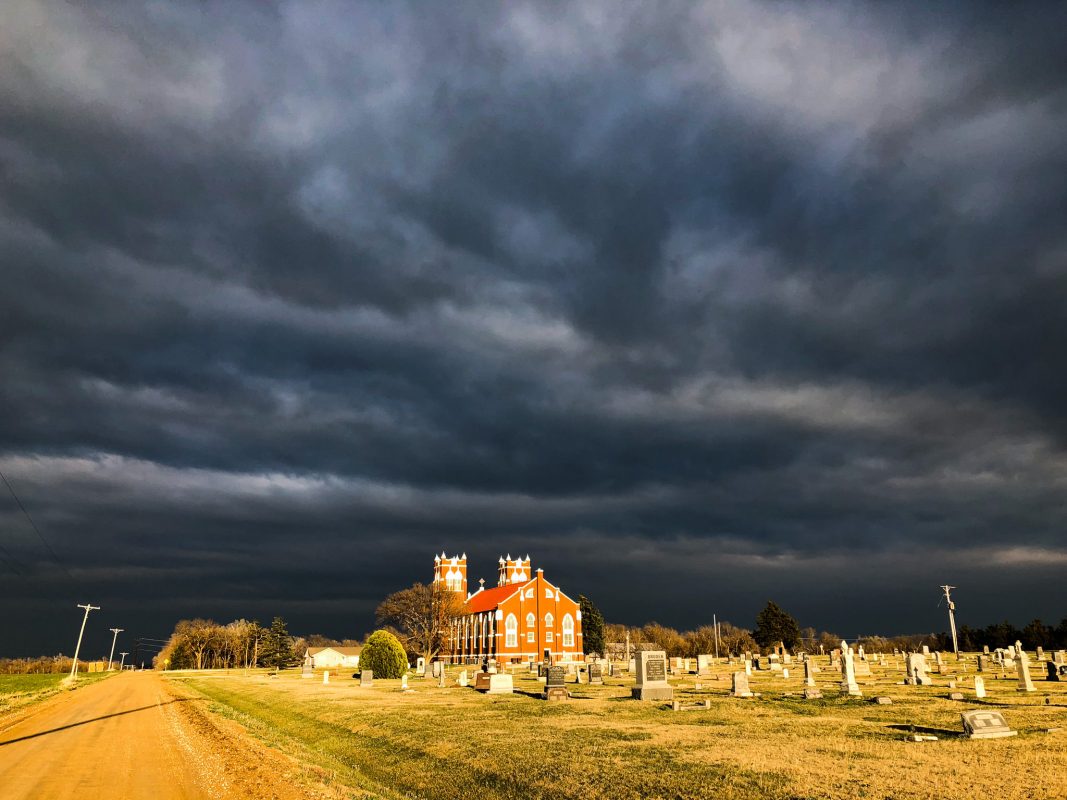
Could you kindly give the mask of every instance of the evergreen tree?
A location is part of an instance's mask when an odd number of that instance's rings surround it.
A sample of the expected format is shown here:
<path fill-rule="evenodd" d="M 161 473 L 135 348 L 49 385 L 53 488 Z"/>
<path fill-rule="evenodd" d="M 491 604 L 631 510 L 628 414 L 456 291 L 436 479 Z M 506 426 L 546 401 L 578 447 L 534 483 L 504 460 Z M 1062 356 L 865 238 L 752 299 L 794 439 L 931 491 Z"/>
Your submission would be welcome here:
<path fill-rule="evenodd" d="M 583 595 L 579 595 L 579 601 L 581 616 L 581 628 L 584 654 L 595 654 L 600 656 L 604 655 L 604 619 L 602 614 L 592 601 Z"/>
<path fill-rule="evenodd" d="M 800 632 L 797 620 L 772 601 L 768 601 L 767 605 L 757 616 L 756 620 L 757 624 L 754 637 L 758 644 L 764 648 L 774 646 L 780 641 L 789 649 L 793 649 L 799 640 Z"/>
<path fill-rule="evenodd" d="M 288 632 L 285 621 L 280 617 L 275 617 L 270 627 L 265 633 L 261 646 L 259 661 L 265 666 L 275 668 L 283 668 L 293 665 L 297 658 L 293 648 L 293 641 Z"/>
<path fill-rule="evenodd" d="M 369 636 L 361 651 L 359 661 L 360 669 L 370 670 L 376 678 L 392 679 L 399 678 L 405 673 L 408 668 L 407 656 L 403 645 L 394 635 L 385 630 L 378 630 Z"/>

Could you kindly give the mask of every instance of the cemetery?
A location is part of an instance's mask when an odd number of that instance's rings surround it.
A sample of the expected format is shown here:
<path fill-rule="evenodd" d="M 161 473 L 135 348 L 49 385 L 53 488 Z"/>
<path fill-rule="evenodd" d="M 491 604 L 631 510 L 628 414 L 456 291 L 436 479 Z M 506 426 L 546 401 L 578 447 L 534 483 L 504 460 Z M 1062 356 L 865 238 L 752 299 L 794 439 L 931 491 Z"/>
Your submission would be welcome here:
<path fill-rule="evenodd" d="M 631 659 L 462 665 L 434 662 L 394 680 L 343 671 L 326 680 L 300 680 L 302 670 L 281 670 L 274 679 L 255 671 L 175 673 L 169 677 L 178 692 L 208 701 L 211 707 L 298 761 L 334 776 L 337 782 L 377 797 L 473 797 L 487 790 L 503 797 L 612 798 L 682 797 L 761 798 L 944 797 L 1051 798 L 1067 796 L 1067 688 L 1055 653 L 993 653 L 980 664 L 978 653 L 861 653 L 845 643 L 826 655 L 790 656 L 780 653 L 670 660 L 663 651 L 638 651 Z"/>

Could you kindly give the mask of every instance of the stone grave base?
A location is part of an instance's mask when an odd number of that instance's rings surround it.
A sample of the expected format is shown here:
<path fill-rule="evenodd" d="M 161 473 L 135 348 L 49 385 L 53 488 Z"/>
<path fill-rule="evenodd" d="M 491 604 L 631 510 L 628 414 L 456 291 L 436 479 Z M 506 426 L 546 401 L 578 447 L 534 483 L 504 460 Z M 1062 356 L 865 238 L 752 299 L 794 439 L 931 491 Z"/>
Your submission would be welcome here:
<path fill-rule="evenodd" d="M 552 687 L 551 688 L 547 688 L 543 696 L 546 701 L 565 701 L 570 699 L 570 694 L 564 687 Z"/>
<path fill-rule="evenodd" d="M 819 689 L 811 687 L 807 687 L 804 691 L 804 699 L 822 699 L 823 695 Z"/>
<path fill-rule="evenodd" d="M 678 700 L 673 700 L 671 707 L 674 712 L 682 711 L 687 711 L 710 710 L 711 706 L 710 700 L 699 701 L 691 704 L 684 704 Z"/>
<path fill-rule="evenodd" d="M 632 699 L 657 701 L 662 700 L 673 700 L 674 692 L 673 687 L 655 687 L 643 686 L 632 688 Z"/>

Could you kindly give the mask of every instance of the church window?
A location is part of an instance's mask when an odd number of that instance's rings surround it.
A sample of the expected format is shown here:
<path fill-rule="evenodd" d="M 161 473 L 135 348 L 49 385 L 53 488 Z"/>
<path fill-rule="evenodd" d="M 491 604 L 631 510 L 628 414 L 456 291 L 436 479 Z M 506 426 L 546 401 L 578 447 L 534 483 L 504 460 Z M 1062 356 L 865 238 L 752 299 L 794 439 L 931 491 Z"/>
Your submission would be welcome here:
<path fill-rule="evenodd" d="M 514 614 L 508 614 L 505 624 L 506 635 L 505 638 L 505 647 L 513 647 L 517 646 L 517 620 Z"/>
<path fill-rule="evenodd" d="M 574 647 L 574 621 L 568 613 L 563 619 L 562 623 L 563 637 L 563 647 Z"/>

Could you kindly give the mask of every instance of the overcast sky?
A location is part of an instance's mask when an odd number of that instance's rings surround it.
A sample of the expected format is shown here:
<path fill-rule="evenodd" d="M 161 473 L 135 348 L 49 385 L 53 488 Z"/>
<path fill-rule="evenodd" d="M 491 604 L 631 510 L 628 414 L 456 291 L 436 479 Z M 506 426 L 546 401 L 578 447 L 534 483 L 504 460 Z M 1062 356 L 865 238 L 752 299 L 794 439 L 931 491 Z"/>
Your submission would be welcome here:
<path fill-rule="evenodd" d="M 287 618 L 293 631 L 357 637 L 373 627 L 373 607 L 387 592 L 430 578 L 434 553 L 469 554 L 472 574 L 495 584 L 497 556 L 526 554 L 569 594 L 593 597 L 610 621 L 699 626 L 714 614 L 747 627 L 770 598 L 810 625 L 847 635 L 945 630 L 938 584 L 955 583 L 961 623 L 1064 618 L 1067 571 L 1067 5 L 699 3 L 222 3 L 68 4 L 15 0 L 0 30 L 0 466 L 64 566 L 61 570 L 0 485 L 0 598 L 6 654 L 71 651 L 84 601 L 104 607 L 90 620 L 90 653 L 106 650 L 108 626 L 162 638 L 181 616 Z"/>

